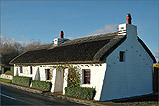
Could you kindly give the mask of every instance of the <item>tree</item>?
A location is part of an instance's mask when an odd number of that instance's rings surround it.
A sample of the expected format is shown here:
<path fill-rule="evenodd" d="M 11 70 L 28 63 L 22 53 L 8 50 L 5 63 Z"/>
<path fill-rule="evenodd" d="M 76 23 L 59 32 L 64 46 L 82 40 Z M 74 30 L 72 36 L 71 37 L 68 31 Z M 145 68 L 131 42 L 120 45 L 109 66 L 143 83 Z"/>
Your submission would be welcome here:
<path fill-rule="evenodd" d="M 7 65 L 8 66 L 10 61 L 14 58 L 20 54 L 33 48 L 41 46 L 40 45 L 40 43 L 38 42 L 33 42 L 29 44 L 26 46 L 21 46 L 23 45 L 18 42 L 11 40 L 13 39 L 8 39 L 2 42 L 0 42 L 0 53 L 2 57 L 1 58 L 1 64 Z"/>

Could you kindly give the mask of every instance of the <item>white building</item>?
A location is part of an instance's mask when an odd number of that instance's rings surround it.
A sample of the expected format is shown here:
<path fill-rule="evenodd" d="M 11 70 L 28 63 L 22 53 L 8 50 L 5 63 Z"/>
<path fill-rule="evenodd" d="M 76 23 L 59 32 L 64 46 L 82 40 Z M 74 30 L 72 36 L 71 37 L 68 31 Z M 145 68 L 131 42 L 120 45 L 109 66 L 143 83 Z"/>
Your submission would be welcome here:
<path fill-rule="evenodd" d="M 119 24 L 119 31 L 117 32 L 88 37 L 71 40 L 64 39 L 62 34 L 62 38 L 55 39 L 56 44 L 43 45 L 41 48 L 37 48 L 33 50 L 28 51 L 20 55 L 11 61 L 11 64 L 14 64 L 14 75 L 25 76 L 32 77 L 33 80 L 50 81 L 52 82 L 52 87 L 51 92 L 64 92 L 64 89 L 67 85 L 67 81 L 66 81 L 68 73 L 68 69 L 60 71 L 52 68 L 54 66 L 61 64 L 70 64 L 78 67 L 81 74 L 81 87 L 91 87 L 95 88 L 96 92 L 94 99 L 101 101 L 123 98 L 143 95 L 153 93 L 152 86 L 152 71 L 153 65 L 156 61 L 154 57 L 150 51 L 146 46 L 142 40 L 137 36 L 137 26 L 131 24 L 131 17 L 129 13 L 127 16 L 127 24 Z M 62 42 L 63 39 L 65 42 Z M 59 42 L 56 40 L 60 40 Z"/>
<path fill-rule="evenodd" d="M 1 57 L 2 59 L 2 55 L 0 53 L 0 72 L 1 70 L 2 62 Z"/>

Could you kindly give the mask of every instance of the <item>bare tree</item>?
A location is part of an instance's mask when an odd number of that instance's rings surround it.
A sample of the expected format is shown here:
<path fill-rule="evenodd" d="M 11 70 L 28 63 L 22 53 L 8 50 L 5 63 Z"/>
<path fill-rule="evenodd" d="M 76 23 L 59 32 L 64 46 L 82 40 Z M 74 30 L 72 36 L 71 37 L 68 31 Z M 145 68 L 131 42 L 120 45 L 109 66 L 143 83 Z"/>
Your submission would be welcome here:
<path fill-rule="evenodd" d="M 15 57 L 19 55 L 19 54 L 29 50 L 33 48 L 41 46 L 40 45 L 40 43 L 38 42 L 33 42 L 27 45 L 28 46 L 23 46 L 18 42 L 14 41 L 14 42 L 10 40 L 8 40 L 0 43 L 0 47 L 1 61 L 2 64 L 9 65 L 9 62 Z"/>

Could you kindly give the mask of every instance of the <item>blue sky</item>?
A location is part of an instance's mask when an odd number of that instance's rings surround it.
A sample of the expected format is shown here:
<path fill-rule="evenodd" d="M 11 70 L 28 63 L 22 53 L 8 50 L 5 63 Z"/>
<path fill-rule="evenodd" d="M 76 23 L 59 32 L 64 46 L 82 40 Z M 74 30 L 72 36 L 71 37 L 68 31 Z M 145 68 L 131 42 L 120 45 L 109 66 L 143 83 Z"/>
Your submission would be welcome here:
<path fill-rule="evenodd" d="M 132 17 L 132 23 L 138 27 L 138 36 L 143 40 L 153 53 L 157 57 L 159 49 L 158 43 L 159 39 L 158 34 L 159 36 L 159 1 L 41 1 L 30 1 L 24 0 L 26 1 L 1 1 L 1 35 L 4 38 L 10 38 L 20 42 L 39 41 L 44 44 L 48 43 L 52 43 L 52 39 L 59 37 L 60 30 L 63 30 L 66 38 L 74 39 L 76 38 L 83 37 L 96 34 L 112 32 L 117 31 L 117 25 L 119 24 L 126 23 L 126 17 L 127 13 L 131 13 Z"/>

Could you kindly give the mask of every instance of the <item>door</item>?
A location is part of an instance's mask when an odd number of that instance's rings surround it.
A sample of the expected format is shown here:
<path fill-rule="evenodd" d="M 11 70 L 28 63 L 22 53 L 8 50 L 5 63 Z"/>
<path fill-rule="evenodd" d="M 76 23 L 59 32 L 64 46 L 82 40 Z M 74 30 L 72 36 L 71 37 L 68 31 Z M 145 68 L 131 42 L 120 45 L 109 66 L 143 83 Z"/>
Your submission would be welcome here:
<path fill-rule="evenodd" d="M 46 73 L 46 80 L 51 80 L 52 78 L 52 72 L 51 74 L 50 69 L 45 69 Z"/>

